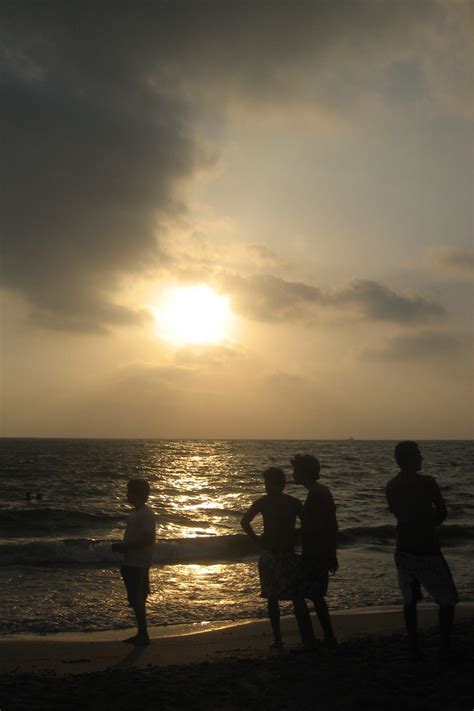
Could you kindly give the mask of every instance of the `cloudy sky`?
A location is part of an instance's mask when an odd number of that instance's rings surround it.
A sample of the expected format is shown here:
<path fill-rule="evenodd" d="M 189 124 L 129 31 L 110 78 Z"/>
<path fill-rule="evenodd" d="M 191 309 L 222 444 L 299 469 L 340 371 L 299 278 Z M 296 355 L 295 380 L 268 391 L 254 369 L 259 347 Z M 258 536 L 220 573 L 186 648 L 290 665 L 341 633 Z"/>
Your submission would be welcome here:
<path fill-rule="evenodd" d="M 111 2 L 2 1 L 0 13 L 1 159 L 2 307 L 2 432 L 8 436 L 364 438 L 467 438 L 473 436 L 473 132 L 472 53 L 473 3 L 468 0 L 159 1 Z"/>

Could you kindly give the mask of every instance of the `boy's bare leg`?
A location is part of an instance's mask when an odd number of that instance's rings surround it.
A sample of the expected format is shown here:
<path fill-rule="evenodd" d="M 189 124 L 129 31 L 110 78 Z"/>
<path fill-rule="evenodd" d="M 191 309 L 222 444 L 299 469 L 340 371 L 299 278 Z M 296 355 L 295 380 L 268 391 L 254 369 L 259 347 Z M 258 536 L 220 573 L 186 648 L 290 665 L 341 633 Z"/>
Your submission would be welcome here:
<path fill-rule="evenodd" d="M 440 648 L 440 653 L 446 653 L 450 650 L 451 642 L 451 637 L 454 621 L 455 607 L 451 605 L 439 605 L 439 622 L 441 643 Z"/>
<path fill-rule="evenodd" d="M 147 629 L 146 612 L 146 599 L 143 599 L 143 601 L 140 601 L 133 607 L 136 619 L 137 625 L 137 629 L 138 633 L 136 637 L 136 643 L 145 642 L 145 643 L 149 642 L 149 638 Z"/>
<path fill-rule="evenodd" d="M 328 607 L 324 597 L 323 597 L 313 599 L 313 604 L 323 632 L 325 644 L 330 648 L 333 648 L 337 646 L 337 642 L 333 630 Z"/>
<path fill-rule="evenodd" d="M 420 654 L 418 639 L 417 610 L 417 603 L 415 602 L 408 605 L 404 605 L 404 615 L 406 628 L 411 652 L 415 656 Z"/>
<path fill-rule="evenodd" d="M 275 645 L 281 645 L 282 641 L 281 639 L 280 616 L 280 608 L 278 600 L 268 599 L 267 604 L 268 613 L 271 624 L 274 640 Z"/>
<path fill-rule="evenodd" d="M 315 645 L 315 641 L 314 632 L 309 611 L 305 600 L 301 598 L 297 598 L 293 600 L 294 612 L 298 625 L 302 642 L 305 648 L 309 649 L 313 649 Z"/>

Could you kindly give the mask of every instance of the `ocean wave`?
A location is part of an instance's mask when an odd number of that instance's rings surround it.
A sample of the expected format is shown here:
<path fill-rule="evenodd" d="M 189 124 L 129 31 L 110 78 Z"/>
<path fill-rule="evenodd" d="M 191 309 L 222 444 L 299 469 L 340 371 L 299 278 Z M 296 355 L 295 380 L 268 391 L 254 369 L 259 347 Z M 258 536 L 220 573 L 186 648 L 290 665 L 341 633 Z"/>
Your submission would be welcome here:
<path fill-rule="evenodd" d="M 396 534 L 396 527 L 392 525 L 382 525 L 378 526 L 374 526 L 350 527 L 339 531 L 339 544 L 344 546 L 353 544 L 366 539 L 376 539 L 381 542 L 394 539 Z"/>
<path fill-rule="evenodd" d="M 94 512 L 89 512 L 67 509 L 34 506 L 30 508 L 16 509 L 11 508 L 0 510 L 0 530 L 11 535 L 21 535 L 32 532 L 39 533 L 68 529 L 75 529 L 86 526 L 113 524 L 117 522 L 126 520 L 126 514 L 108 514 L 102 511 Z"/>
<path fill-rule="evenodd" d="M 396 526 L 392 525 L 379 525 L 381 526 L 350 527 L 339 531 L 339 545 L 346 546 L 365 540 L 375 540 L 381 543 L 395 539 L 396 535 Z M 474 540 L 474 526 L 458 524 L 452 524 L 448 525 L 443 525 L 440 530 L 440 537 L 443 544 L 461 543 L 464 541 Z"/>
<path fill-rule="evenodd" d="M 120 556 L 111 551 L 111 541 L 82 538 L 57 541 L 32 541 L 0 544 L 0 566 L 17 565 L 115 565 L 120 561 Z M 203 561 L 235 561 L 244 559 L 257 553 L 255 545 L 246 535 L 234 535 L 206 536 L 191 538 L 160 540 L 155 544 L 154 563 L 159 564 L 188 563 Z M 356 527 L 340 530 L 340 543 L 343 548 L 369 541 L 374 542 L 379 545 L 392 544 L 395 537 L 395 527 L 386 525 L 370 527 Z M 442 528 L 442 543 L 453 545 L 474 540 L 474 526 L 466 525 L 447 525 Z"/>
<path fill-rule="evenodd" d="M 102 565 L 117 564 L 120 560 L 120 555 L 111 551 L 111 541 L 80 538 L 57 541 L 35 541 L 0 544 L 0 566 L 11 565 Z M 156 543 L 153 558 L 155 563 L 191 562 L 201 560 L 228 560 L 239 559 L 256 553 L 256 547 L 246 535 L 225 535 L 219 536 L 161 540 Z"/>

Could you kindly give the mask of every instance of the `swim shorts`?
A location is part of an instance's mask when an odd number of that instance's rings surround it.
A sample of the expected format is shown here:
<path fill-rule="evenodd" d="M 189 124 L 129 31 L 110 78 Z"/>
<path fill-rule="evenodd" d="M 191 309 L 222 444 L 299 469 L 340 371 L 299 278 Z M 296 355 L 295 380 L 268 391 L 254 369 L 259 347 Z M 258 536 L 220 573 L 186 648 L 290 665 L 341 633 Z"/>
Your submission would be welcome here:
<path fill-rule="evenodd" d="M 134 607 L 138 604 L 142 603 L 150 593 L 149 578 L 149 569 L 122 565 L 121 568 L 121 574 L 126 588 L 129 606 Z"/>
<path fill-rule="evenodd" d="M 420 555 L 397 551 L 395 551 L 395 563 L 397 568 L 399 584 L 405 606 L 422 599 L 420 586 L 421 584 L 439 605 L 455 605 L 458 601 L 458 596 L 450 570 L 442 554 L 426 555 Z"/>
<path fill-rule="evenodd" d="M 301 591 L 303 597 L 312 600 L 324 597 L 328 592 L 329 574 L 327 562 L 311 558 L 303 557 L 302 564 Z"/>
<path fill-rule="evenodd" d="M 261 590 L 261 596 L 268 599 L 285 600 L 292 600 L 297 596 L 300 573 L 300 568 L 299 557 L 292 552 L 276 552 L 269 550 L 263 550 L 260 555 L 258 564 Z"/>

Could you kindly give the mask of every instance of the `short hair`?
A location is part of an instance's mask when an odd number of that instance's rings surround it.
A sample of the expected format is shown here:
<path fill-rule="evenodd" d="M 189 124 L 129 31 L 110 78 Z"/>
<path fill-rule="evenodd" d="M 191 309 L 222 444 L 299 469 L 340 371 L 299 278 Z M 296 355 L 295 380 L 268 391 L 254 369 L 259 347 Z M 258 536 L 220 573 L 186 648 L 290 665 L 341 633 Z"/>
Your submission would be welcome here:
<path fill-rule="evenodd" d="M 394 455 L 397 463 L 400 467 L 404 465 L 412 463 L 414 459 L 419 453 L 419 448 L 417 443 L 413 441 L 403 441 L 398 443 L 395 447 L 394 451 Z"/>
<path fill-rule="evenodd" d="M 286 478 L 284 473 L 282 469 L 278 467 L 270 467 L 265 469 L 263 473 L 263 477 L 266 484 L 272 485 L 276 487 L 280 487 L 282 491 L 285 486 L 286 482 Z"/>
<path fill-rule="evenodd" d="M 128 481 L 128 489 L 139 495 L 145 502 L 148 500 L 150 492 L 150 486 L 148 481 L 143 479 L 133 478 Z"/>
<path fill-rule="evenodd" d="M 318 459 L 309 453 L 303 454 L 295 454 L 293 458 L 290 461 L 295 470 L 299 473 L 305 476 L 311 476 L 315 479 L 319 479 L 320 473 L 320 463 Z"/>

